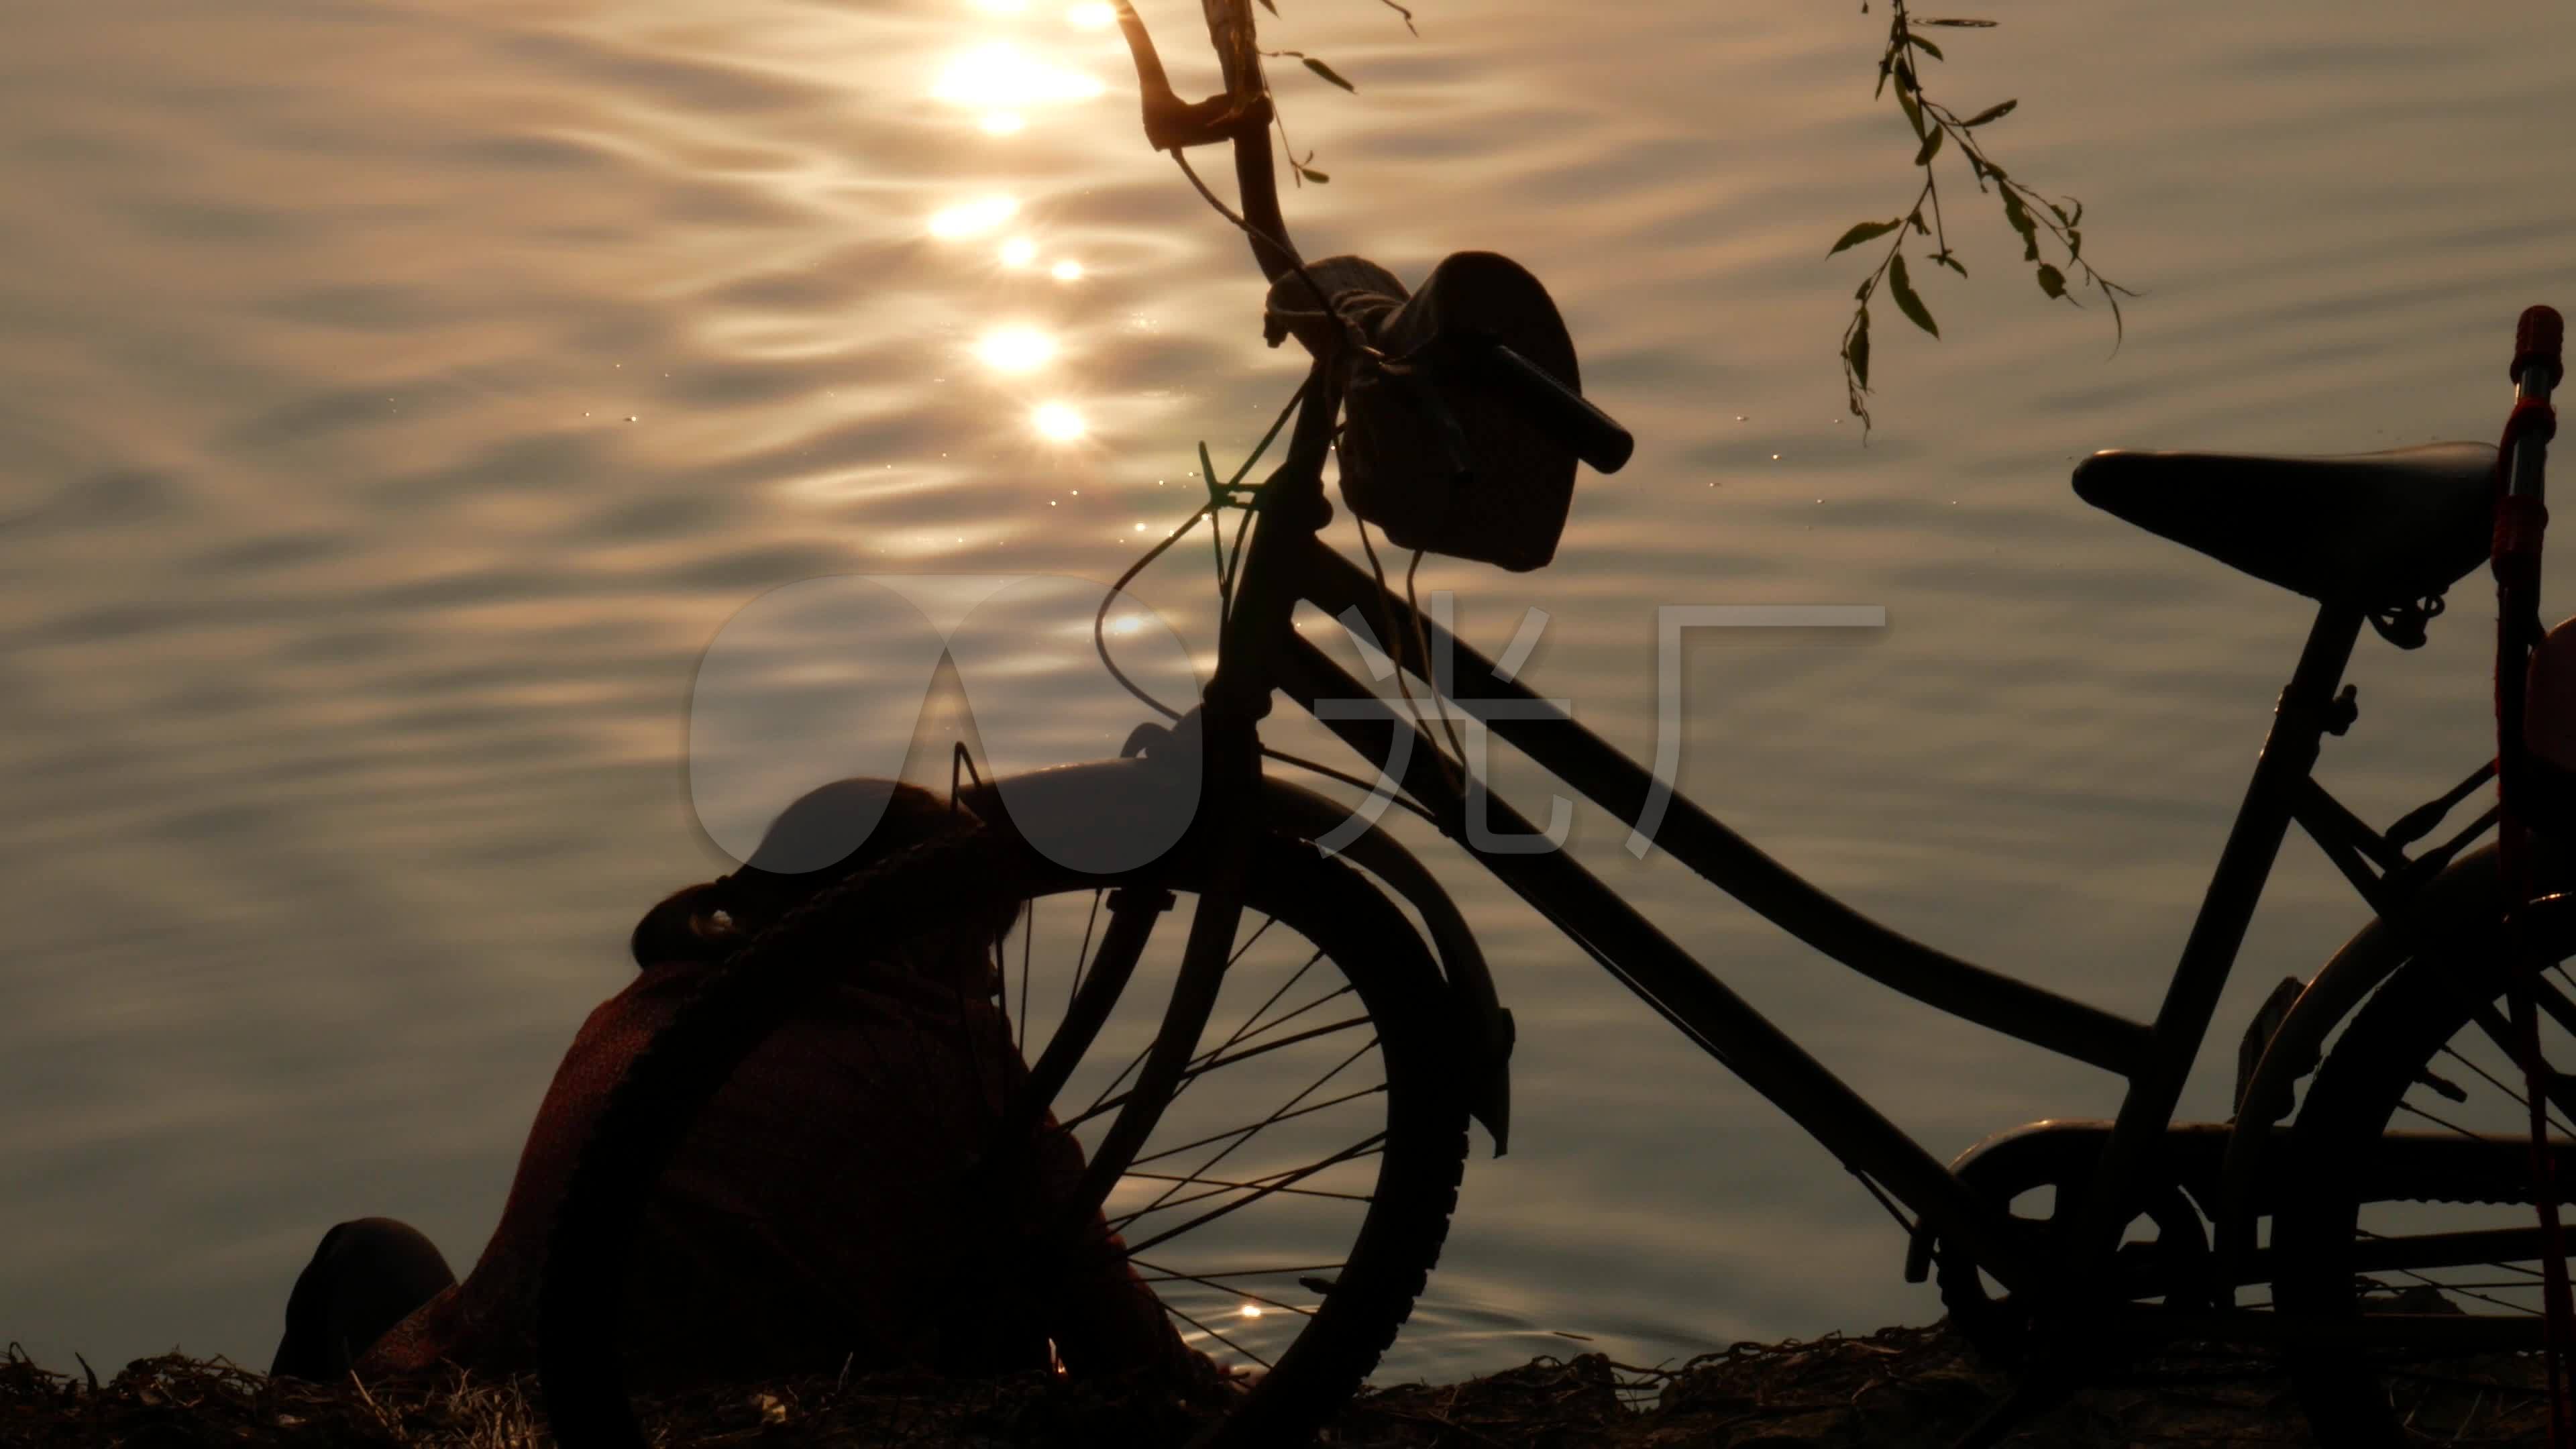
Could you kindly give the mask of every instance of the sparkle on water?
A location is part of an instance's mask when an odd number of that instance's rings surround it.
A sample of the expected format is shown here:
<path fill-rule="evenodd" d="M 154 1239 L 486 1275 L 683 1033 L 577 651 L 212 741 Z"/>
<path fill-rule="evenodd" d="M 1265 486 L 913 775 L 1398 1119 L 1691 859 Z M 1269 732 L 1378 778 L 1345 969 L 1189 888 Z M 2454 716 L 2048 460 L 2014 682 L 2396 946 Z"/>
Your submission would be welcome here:
<path fill-rule="evenodd" d="M 943 209 L 932 216 L 929 227 L 934 235 L 945 238 L 967 237 L 990 232 L 1011 218 L 1017 211 L 1017 202 L 1006 196 L 988 196 Z"/>
<path fill-rule="evenodd" d="M 1007 43 L 996 42 L 974 48 L 953 58 L 942 70 L 933 88 L 934 97 L 947 103 L 983 109 L 1088 100 L 1103 95 L 1106 86 L 1097 76 L 1036 61 Z"/>
<path fill-rule="evenodd" d="M 1018 268 L 1027 266 L 1034 260 L 1037 252 L 1037 244 L 1030 238 L 1023 236 L 1008 239 L 1000 248 L 1000 260 L 1005 267 Z"/>
<path fill-rule="evenodd" d="M 1024 326 L 1004 326 L 986 333 L 976 345 L 977 357 L 986 365 L 1000 372 L 1021 373 L 1032 371 L 1052 360 L 1056 352 L 1056 344 L 1052 338 L 1037 329 Z"/>
<path fill-rule="evenodd" d="M 1055 441 L 1068 441 L 1081 437 L 1086 430 L 1084 420 L 1074 408 L 1061 402 L 1048 402 L 1037 407 L 1032 416 L 1033 424 L 1042 436 Z"/>
<path fill-rule="evenodd" d="M 1066 259 L 1055 263 L 1051 270 L 1055 280 L 1067 282 L 1079 280 L 1084 276 L 1084 267 L 1078 260 Z"/>

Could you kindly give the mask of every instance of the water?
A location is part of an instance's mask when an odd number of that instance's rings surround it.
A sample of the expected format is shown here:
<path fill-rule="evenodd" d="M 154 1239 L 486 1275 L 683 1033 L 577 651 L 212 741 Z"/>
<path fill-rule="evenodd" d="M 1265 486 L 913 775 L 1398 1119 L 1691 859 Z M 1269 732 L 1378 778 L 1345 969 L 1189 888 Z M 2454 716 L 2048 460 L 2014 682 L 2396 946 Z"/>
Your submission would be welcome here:
<path fill-rule="evenodd" d="M 290 1279 L 330 1221 L 394 1213 L 470 1261 L 491 1226 L 535 1100 L 580 1014 L 623 982 L 626 928 L 664 890 L 725 868 L 691 812 L 681 752 L 695 662 L 734 611 L 781 583 L 866 570 L 1108 577 L 1187 510 L 1195 442 L 1238 458 L 1297 372 L 1261 343 L 1241 244 L 1140 141 L 1115 33 L 955 4 L 260 0 L 229 6 L 20 0 L 1 24 L 0 657 L 15 808 L 0 825 L 0 905 L 14 929 L 0 1039 L 0 1329 L 52 1364 L 181 1348 L 265 1363 Z M 1299 0 L 1267 32 L 1357 81 L 1347 96 L 1282 63 L 1276 81 L 1297 146 L 1333 177 L 1286 202 L 1307 253 L 1362 250 L 1411 279 L 1451 249 L 1503 249 L 1549 282 L 1583 350 L 1586 383 L 1641 439 L 1628 471 L 1584 482 L 1559 564 L 1530 577 L 1431 561 L 1473 639 L 1499 646 L 1531 605 L 1551 616 L 1526 676 L 1623 746 L 1650 747 L 1658 603 L 1879 603 L 1892 623 L 1874 638 L 1695 638 L 1681 785 L 1798 869 L 1920 938 L 2128 1013 L 2151 1011 L 2306 620 L 2298 602 L 2083 508 L 2063 480 L 2085 451 L 2114 445 L 2337 451 L 2494 434 L 2509 321 L 2529 301 L 2570 302 L 2576 171 L 2560 134 L 2576 27 L 2559 8 L 2371 4 L 2004 6 L 2001 30 L 1955 34 L 1933 93 L 1964 110 L 2017 96 L 1991 146 L 2015 174 L 2085 198 L 2089 252 L 2140 296 L 2116 357 L 2107 317 L 2048 302 L 2020 269 L 1992 201 L 1945 172 L 1944 206 L 1973 281 L 1918 271 L 1941 342 L 1879 317 L 1875 435 L 1842 418 L 1833 349 L 1864 264 L 1826 244 L 1911 196 L 1902 121 L 1867 95 L 1882 16 L 1788 3 L 1418 6 L 1422 38 L 1362 0 Z M 1937 1299 L 1898 1280 L 1903 1241 L 1833 1162 L 1506 900 L 1451 870 L 1522 1023 L 1512 1154 L 1473 1164 L 1447 1261 L 1389 1373 L 1447 1375 L 1570 1347 L 1559 1329 L 1639 1363 L 1730 1341 L 1930 1319 Z M 2107 1112 L 2103 1078 L 1934 1018 L 1830 967 L 1578 810 L 1576 848 L 1940 1154 L 2027 1117 Z M 2324 770 L 2364 815 L 2384 819 L 2462 774 L 2483 752 L 2486 604 L 2472 580 L 2420 655 L 2364 645 L 2361 725 Z M 2275 979 L 2312 969 L 2364 916 L 2313 850 L 2290 846 L 2186 1109 L 2219 1114 L 2238 1027 Z M 953 56 L 993 42 L 1106 90 L 1040 78 L 1011 135 L 937 94 Z M 1206 565 L 1187 549 L 1144 584 L 1147 599 L 1204 649 Z M 1190 5 L 1149 7 L 1184 90 L 1207 85 Z M 1011 375 L 978 354 L 1003 325 L 1052 340 L 1053 360 Z M 1133 708 L 1080 702 L 1059 722 L 1068 746 L 1124 734 Z M 933 216 L 996 195 L 1016 208 L 990 231 L 938 236 Z M 1069 444 L 1033 425 L 1051 402 L 1085 426 Z"/>

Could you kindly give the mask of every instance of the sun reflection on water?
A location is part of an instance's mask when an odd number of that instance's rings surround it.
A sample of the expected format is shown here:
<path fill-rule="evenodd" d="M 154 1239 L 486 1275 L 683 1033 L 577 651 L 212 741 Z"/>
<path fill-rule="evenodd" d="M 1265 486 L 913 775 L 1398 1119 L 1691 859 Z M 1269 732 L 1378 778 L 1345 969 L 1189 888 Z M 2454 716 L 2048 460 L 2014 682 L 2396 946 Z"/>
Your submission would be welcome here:
<path fill-rule="evenodd" d="M 931 93 L 941 101 L 988 111 L 1035 104 L 1075 102 L 1102 96 L 1106 85 L 1093 75 L 1036 61 L 1007 43 L 996 42 L 977 47 L 952 59 L 940 74 Z"/>
<path fill-rule="evenodd" d="M 992 231 L 1017 213 L 1017 201 L 1005 196 L 988 196 L 943 209 L 932 216 L 929 227 L 934 235 L 945 238 L 968 237 Z"/>
<path fill-rule="evenodd" d="M 1086 430 L 1084 419 L 1073 407 L 1060 402 L 1049 402 L 1038 407 L 1032 415 L 1032 422 L 1041 435 L 1053 441 L 1064 442 L 1080 438 Z"/>
<path fill-rule="evenodd" d="M 1007 373 L 1023 373 L 1036 370 L 1052 360 L 1056 351 L 1055 340 L 1032 327 L 1011 326 L 999 328 L 987 333 L 976 345 L 977 356 L 988 368 Z"/>

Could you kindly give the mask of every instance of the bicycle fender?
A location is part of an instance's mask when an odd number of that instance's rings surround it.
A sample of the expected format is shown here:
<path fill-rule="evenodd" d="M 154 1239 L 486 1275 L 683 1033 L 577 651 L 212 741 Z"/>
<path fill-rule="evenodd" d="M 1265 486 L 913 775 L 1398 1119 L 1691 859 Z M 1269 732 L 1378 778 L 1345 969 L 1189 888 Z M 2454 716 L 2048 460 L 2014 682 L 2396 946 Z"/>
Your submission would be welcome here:
<path fill-rule="evenodd" d="M 2255 1245 L 2255 1219 L 2269 1208 L 2261 1193 L 2267 1155 L 2283 1137 L 2272 1129 L 2291 1113 L 2298 1082 L 2321 1064 L 2325 1039 L 2380 986 L 2417 955 L 2409 940 L 2431 940 L 2454 946 L 2497 929 L 2507 901 L 2492 842 L 2455 859 L 2405 903 L 2403 929 L 2383 915 L 2368 922 L 2312 978 L 2273 1033 L 2245 1087 L 2221 1169 L 2214 1242 L 2223 1265 L 2243 1262 Z"/>
<path fill-rule="evenodd" d="M 963 786 L 957 797 L 990 827 L 1007 831 L 1058 859 L 1117 859 L 1135 829 L 1168 821 L 1173 807 L 1194 809 L 1199 781 L 1148 757 L 1115 759 L 1042 769 Z M 1496 1157 L 1507 1149 L 1510 1102 L 1508 1064 L 1516 1034 L 1512 1014 L 1502 1005 L 1480 946 L 1453 900 L 1415 856 L 1372 822 L 1334 853 L 1366 871 L 1416 911 L 1443 973 L 1457 1016 L 1456 1044 L 1468 1055 L 1468 1112 L 1491 1133 Z M 1264 777 L 1256 806 L 1261 825 L 1311 843 L 1354 820 L 1352 808 L 1304 787 Z M 1191 848 L 1186 835 L 1175 848 Z"/>

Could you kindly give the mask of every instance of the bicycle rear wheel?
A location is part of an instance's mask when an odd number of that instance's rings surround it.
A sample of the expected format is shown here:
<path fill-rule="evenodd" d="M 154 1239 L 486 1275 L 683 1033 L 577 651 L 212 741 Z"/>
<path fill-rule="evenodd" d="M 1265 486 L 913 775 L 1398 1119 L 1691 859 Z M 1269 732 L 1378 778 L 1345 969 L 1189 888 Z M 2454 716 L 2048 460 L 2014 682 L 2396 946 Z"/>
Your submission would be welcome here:
<path fill-rule="evenodd" d="M 2559 1074 L 2576 1068 L 2576 984 L 2564 931 L 2538 955 L 2545 965 L 2519 964 L 2490 936 L 2456 957 L 2413 961 L 2365 1005 L 2321 1067 L 2294 1129 L 2293 1163 L 2274 1224 L 2275 1302 L 2283 1312 L 2321 1316 L 2355 1341 L 2298 1350 L 2290 1365 L 2319 1441 L 2342 1449 L 2481 1439 L 2547 1422 L 2535 1353 L 2543 1346 L 2543 1250 L 2524 1072 L 2516 1051 L 2507 988 L 2518 973 L 2534 980 L 2542 1061 Z M 2557 1198 L 2566 1205 L 2576 1184 L 2576 1097 L 2564 1080 L 2546 1089 Z"/>
<path fill-rule="evenodd" d="M 1449 1063 L 1447 992 L 1414 927 L 1359 874 L 1296 841 L 1256 841 L 1245 909 L 1217 1003 L 1181 1083 L 1103 1205 L 1128 1261 L 1186 1341 L 1222 1366 L 1258 1373 L 1211 1441 L 1232 1444 L 1301 1442 L 1355 1390 L 1409 1313 L 1444 1240 L 1465 1158 L 1465 1113 Z M 697 1112 L 838 960 L 982 913 L 1012 920 L 994 947 L 987 1003 L 1045 1087 L 1000 1105 L 978 1158 L 1024 1147 L 1029 1122 L 1090 1148 L 1123 1106 L 1179 968 L 1199 862 L 1180 855 L 1114 878 L 1081 875 L 981 831 L 904 853 L 865 873 L 748 951 L 640 1057 L 612 1096 L 575 1173 L 550 1243 L 542 1329 L 544 1392 L 558 1438 L 571 1449 L 638 1444 L 613 1328 L 640 1206 Z"/>

